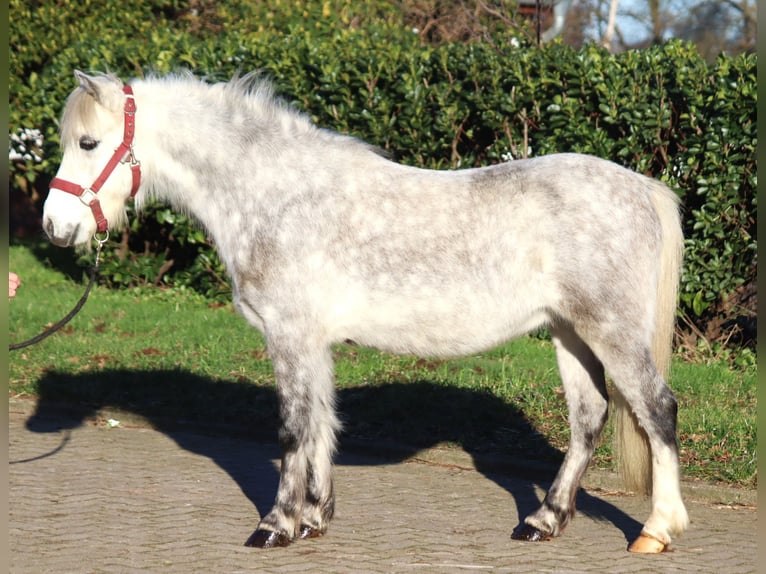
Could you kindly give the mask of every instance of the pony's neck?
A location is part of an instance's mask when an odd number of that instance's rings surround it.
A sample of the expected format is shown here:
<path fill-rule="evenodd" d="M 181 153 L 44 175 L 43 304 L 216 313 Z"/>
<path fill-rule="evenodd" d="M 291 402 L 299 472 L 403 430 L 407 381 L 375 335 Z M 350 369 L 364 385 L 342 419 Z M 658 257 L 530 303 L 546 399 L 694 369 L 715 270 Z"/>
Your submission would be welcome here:
<path fill-rule="evenodd" d="M 282 189 L 289 187 L 278 166 L 305 149 L 306 143 L 318 130 L 304 117 L 271 101 L 218 85 L 212 86 L 193 80 L 178 80 L 174 81 L 148 80 L 134 84 L 138 110 L 136 117 L 136 153 L 143 166 L 145 198 L 155 197 L 192 216 L 203 224 L 216 242 L 222 241 L 241 226 L 244 218 L 252 227 L 269 211 L 261 208 L 267 193 L 272 199 Z"/>

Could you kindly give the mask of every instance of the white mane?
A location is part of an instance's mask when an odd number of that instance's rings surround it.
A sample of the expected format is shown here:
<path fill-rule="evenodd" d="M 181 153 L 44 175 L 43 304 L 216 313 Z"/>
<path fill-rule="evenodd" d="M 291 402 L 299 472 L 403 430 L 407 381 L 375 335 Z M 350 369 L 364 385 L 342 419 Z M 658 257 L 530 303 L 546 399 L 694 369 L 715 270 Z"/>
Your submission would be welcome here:
<path fill-rule="evenodd" d="M 189 72 L 182 71 L 165 75 L 151 74 L 132 83 L 147 87 L 151 92 L 165 92 L 171 94 L 178 107 L 192 101 L 199 102 L 201 113 L 215 113 L 222 129 L 239 127 L 249 129 L 258 128 L 263 134 L 296 137 L 312 135 L 322 140 L 326 144 L 330 139 L 337 143 L 354 144 L 383 155 L 387 155 L 373 146 L 356 139 L 316 127 L 308 116 L 295 108 L 276 95 L 273 84 L 259 72 L 251 72 L 241 76 L 236 76 L 227 82 L 209 83 Z M 95 101 L 82 87 L 78 87 L 69 95 L 61 120 L 61 140 L 64 148 L 74 144 L 81 135 L 93 131 L 98 124 Z M 94 77 L 105 82 L 120 83 L 119 79 L 112 74 L 94 74 Z M 239 136 L 249 139 L 244 133 Z M 139 100 L 139 114 L 142 108 Z"/>

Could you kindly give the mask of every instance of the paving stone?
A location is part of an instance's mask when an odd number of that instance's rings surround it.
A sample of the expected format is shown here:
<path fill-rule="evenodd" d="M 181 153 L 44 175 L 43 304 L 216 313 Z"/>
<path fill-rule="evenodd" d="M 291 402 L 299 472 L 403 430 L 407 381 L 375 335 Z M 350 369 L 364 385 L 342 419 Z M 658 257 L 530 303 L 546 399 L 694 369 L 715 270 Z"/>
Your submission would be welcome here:
<path fill-rule="evenodd" d="M 191 432 L 161 432 L 145 428 L 101 428 L 87 423 L 53 432 L 35 432 L 24 425 L 30 413 L 12 406 L 9 415 L 9 529 L 12 574 L 172 573 L 304 572 L 361 573 L 545 572 L 560 573 L 708 572 L 719 574 L 756 572 L 757 528 L 755 505 L 713 504 L 709 501 L 687 500 L 693 522 L 689 531 L 675 543 L 673 551 L 657 556 L 632 555 L 625 550 L 649 512 L 649 501 L 605 488 L 584 489 L 578 498 L 578 515 L 558 540 L 535 544 L 512 541 L 509 535 L 521 516 L 534 509 L 544 495 L 545 484 L 500 473 L 483 473 L 469 467 L 470 463 L 441 464 L 432 457 L 393 463 L 388 459 L 341 452 L 336 468 L 337 514 L 326 537 L 297 542 L 289 547 L 264 551 L 242 546 L 262 514 L 269 510 L 277 485 L 278 452 L 273 444 Z M 733 492 L 718 497 L 736 500 L 749 495 Z"/>

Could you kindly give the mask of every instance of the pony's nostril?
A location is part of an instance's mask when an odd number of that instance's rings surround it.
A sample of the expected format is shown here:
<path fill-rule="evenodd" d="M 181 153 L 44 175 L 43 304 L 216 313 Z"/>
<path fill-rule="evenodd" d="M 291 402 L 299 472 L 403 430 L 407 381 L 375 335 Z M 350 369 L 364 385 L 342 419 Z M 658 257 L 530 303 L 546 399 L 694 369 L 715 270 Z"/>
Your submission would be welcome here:
<path fill-rule="evenodd" d="M 50 239 L 54 237 L 54 226 L 52 220 L 48 219 L 48 220 L 44 222 L 44 230 L 47 235 Z"/>
<path fill-rule="evenodd" d="M 70 246 L 76 238 L 80 226 L 78 225 L 72 230 L 68 230 L 67 226 L 59 226 L 58 230 L 51 219 L 45 219 L 43 222 L 43 228 L 50 241 L 55 245 L 65 247 Z"/>

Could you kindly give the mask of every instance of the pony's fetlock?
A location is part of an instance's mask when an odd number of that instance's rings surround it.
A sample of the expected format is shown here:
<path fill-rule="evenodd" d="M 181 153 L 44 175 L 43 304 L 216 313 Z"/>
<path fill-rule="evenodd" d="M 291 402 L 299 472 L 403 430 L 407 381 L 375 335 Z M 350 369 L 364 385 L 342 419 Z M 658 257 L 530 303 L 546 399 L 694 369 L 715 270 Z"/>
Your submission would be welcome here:
<path fill-rule="evenodd" d="M 300 538 L 311 538 L 323 535 L 327 531 L 332 513 L 328 517 L 321 512 L 321 507 L 313 506 L 304 510 L 300 528 Z"/>

